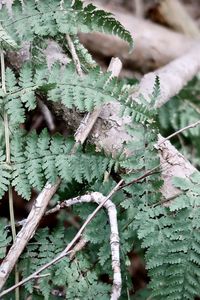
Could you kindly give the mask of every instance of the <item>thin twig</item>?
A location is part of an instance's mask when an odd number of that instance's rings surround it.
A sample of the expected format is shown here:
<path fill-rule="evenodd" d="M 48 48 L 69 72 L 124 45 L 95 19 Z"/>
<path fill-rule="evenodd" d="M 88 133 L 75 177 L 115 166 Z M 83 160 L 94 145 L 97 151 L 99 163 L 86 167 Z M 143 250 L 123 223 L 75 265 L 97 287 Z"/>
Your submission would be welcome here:
<path fill-rule="evenodd" d="M 83 76 L 83 72 L 82 70 L 80 61 L 76 52 L 76 50 L 74 46 L 73 42 L 70 36 L 70 35 L 67 34 L 66 37 L 67 41 L 72 57 L 74 64 L 75 64 L 78 75 L 81 77 Z"/>
<path fill-rule="evenodd" d="M 184 131 L 185 131 L 189 129 L 194 128 L 200 125 L 200 120 L 197 121 L 189 125 L 184 127 L 177 131 L 165 138 L 160 142 L 157 144 L 158 147 L 165 142 L 176 136 Z"/>
<path fill-rule="evenodd" d="M 83 236 L 76 245 L 75 245 L 70 254 L 70 260 L 71 260 L 75 257 L 76 253 L 83 249 L 87 243 L 88 242 Z"/>

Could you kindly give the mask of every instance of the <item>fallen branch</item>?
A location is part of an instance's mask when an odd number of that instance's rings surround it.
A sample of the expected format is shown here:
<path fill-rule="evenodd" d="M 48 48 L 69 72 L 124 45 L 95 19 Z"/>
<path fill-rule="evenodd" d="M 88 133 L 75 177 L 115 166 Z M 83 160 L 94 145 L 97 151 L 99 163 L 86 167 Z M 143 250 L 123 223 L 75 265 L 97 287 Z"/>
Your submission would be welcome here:
<path fill-rule="evenodd" d="M 156 76 L 158 76 L 160 80 L 160 89 L 161 91 L 159 99 L 156 104 L 156 107 L 160 107 L 181 91 L 186 84 L 196 75 L 197 75 L 200 70 L 200 42 L 195 47 L 179 58 L 171 62 L 165 66 L 153 72 L 146 74 L 142 79 L 140 83 L 138 91 L 133 96 L 134 99 L 138 97 L 139 94 L 142 94 L 147 100 L 153 91 L 154 81 L 155 83 Z"/>
<path fill-rule="evenodd" d="M 135 13 L 137 17 L 142 18 L 144 17 L 144 5 L 143 0 L 133 0 L 131 1 L 135 3 Z"/>
<path fill-rule="evenodd" d="M 139 94 L 143 94 L 148 100 L 149 94 L 152 94 L 153 88 L 157 74 L 160 78 L 161 90 L 160 98 L 156 104 L 158 107 L 165 103 L 180 91 L 187 83 L 190 80 L 197 74 L 200 69 L 200 44 L 186 54 L 170 63 L 164 67 L 146 75 L 142 79 L 137 91 L 132 95 L 133 99 L 138 99 Z M 90 141 L 96 145 L 97 151 L 103 148 L 106 153 L 112 153 L 114 156 L 121 151 L 125 143 L 129 141 L 133 138 L 126 132 L 126 127 L 131 121 L 129 117 L 120 117 L 120 103 L 114 102 L 105 105 L 101 111 L 100 115 L 90 135 Z M 162 192 L 169 197 L 173 197 L 177 192 L 171 183 L 171 178 L 174 176 L 179 176 L 183 177 L 194 172 L 195 168 L 177 151 L 167 141 L 158 147 L 160 158 L 162 162 L 166 161 L 168 167 L 166 168 L 165 172 L 161 175 L 165 182 Z M 59 103 L 56 103 L 58 114 L 63 117 L 64 121 L 73 129 L 76 129 L 76 121 L 79 125 L 81 118 L 79 115 L 73 116 L 64 106 Z M 175 167 L 168 165 L 168 157 L 173 157 L 174 155 L 181 158 L 178 163 L 179 165 L 179 170 Z M 190 172 L 187 171 L 189 167 Z"/>
<path fill-rule="evenodd" d="M 159 152 L 161 166 L 161 170 L 162 178 L 164 181 L 164 183 L 161 190 L 162 194 L 165 199 L 172 199 L 176 197 L 181 192 L 172 184 L 172 180 L 174 176 L 184 178 L 189 178 L 193 172 L 197 171 L 197 170 L 174 146 L 172 146 L 168 140 L 166 141 L 163 137 L 159 136 L 157 145 L 156 146 Z"/>
<path fill-rule="evenodd" d="M 16 238 L 7 255 L 0 265 L 0 290 L 1 290 L 7 279 L 10 273 L 14 267 L 19 257 L 23 251 L 28 242 L 33 236 L 46 209 L 48 204 L 52 197 L 55 193 L 59 185 L 60 181 L 53 185 L 47 183 L 43 190 L 36 199 L 34 204 L 22 228 L 17 235 Z"/>
<path fill-rule="evenodd" d="M 108 199 L 103 205 L 106 209 L 108 213 L 111 233 L 110 236 L 111 254 L 112 258 L 113 280 L 113 285 L 111 299 L 117 299 L 120 297 L 121 287 L 121 273 L 120 269 L 119 246 L 119 236 L 117 220 L 117 211 L 115 205 L 112 201 Z M 98 204 L 99 206 L 106 198 L 101 193 L 95 192 L 84 196 L 80 196 L 69 200 L 66 200 L 59 204 L 54 208 L 53 209 L 48 211 L 47 215 L 53 212 L 59 211 L 62 208 L 69 207 L 76 204 L 85 203 L 91 203 L 93 202 Z M 81 247 L 83 242 L 84 246 L 86 242 L 83 238 L 81 245 Z M 73 254 L 74 250 L 74 248 L 71 253 L 71 255 Z"/>

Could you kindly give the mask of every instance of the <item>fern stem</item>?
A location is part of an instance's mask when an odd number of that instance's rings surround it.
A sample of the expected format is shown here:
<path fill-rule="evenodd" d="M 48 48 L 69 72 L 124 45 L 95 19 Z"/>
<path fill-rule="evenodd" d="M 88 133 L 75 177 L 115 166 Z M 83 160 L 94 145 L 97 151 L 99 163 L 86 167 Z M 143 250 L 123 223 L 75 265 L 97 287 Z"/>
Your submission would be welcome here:
<path fill-rule="evenodd" d="M 16 239 L 15 217 L 14 214 L 13 196 L 12 187 L 10 184 L 8 188 L 9 207 L 10 221 L 11 225 L 11 229 L 13 241 Z M 11 163 L 11 157 L 10 144 L 10 140 L 9 125 L 8 116 L 6 112 L 4 112 L 4 121 L 5 135 L 6 155 L 6 162 L 9 166 Z M 5 71 L 5 67 L 4 54 L 2 49 L 1 51 L 0 57 L 1 65 L 1 73 L 2 89 L 5 94 L 6 94 L 6 90 Z M 16 264 L 15 269 L 15 283 L 16 285 L 19 281 L 19 274 L 18 269 Z M 15 291 L 15 299 L 17 300 L 21 299 L 19 297 L 19 289 L 18 287 Z"/>

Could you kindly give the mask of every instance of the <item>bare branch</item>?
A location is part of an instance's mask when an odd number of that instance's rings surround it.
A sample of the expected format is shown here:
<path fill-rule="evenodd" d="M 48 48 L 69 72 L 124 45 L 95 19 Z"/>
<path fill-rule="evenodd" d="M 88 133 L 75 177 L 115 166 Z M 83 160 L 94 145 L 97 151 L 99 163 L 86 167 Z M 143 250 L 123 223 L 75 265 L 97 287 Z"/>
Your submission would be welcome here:
<path fill-rule="evenodd" d="M 7 255 L 2 262 L 0 266 L 0 290 L 3 287 L 9 275 L 28 242 L 33 236 L 38 225 L 43 215 L 50 200 L 55 193 L 59 185 L 60 181 L 53 185 L 47 183 L 43 190 L 36 199 L 34 204 L 25 223 L 22 228 L 17 235 L 15 240 Z"/>
<path fill-rule="evenodd" d="M 198 27 L 198 25 L 192 18 L 187 11 L 184 5 L 178 0 L 161 0 L 158 6 L 159 15 L 160 14 L 166 23 L 176 30 L 183 33 L 184 34 L 195 38 L 199 38 L 200 36 L 200 31 Z"/>
<path fill-rule="evenodd" d="M 189 129 L 194 128 L 200 125 L 200 120 L 197 121 L 189 125 L 184 127 L 165 138 L 160 142 L 157 144 L 158 147 L 163 143 L 167 141 L 168 140 L 169 140 L 174 137 L 183 132 Z"/>
<path fill-rule="evenodd" d="M 71 39 L 70 35 L 67 34 L 66 37 L 67 41 L 72 57 L 74 64 L 75 64 L 78 75 L 81 77 L 83 76 L 83 72 L 81 66 L 78 56 L 76 52 L 76 50 L 74 46 L 73 41 Z"/>
<path fill-rule="evenodd" d="M 158 149 L 160 158 L 161 166 L 161 170 L 162 178 L 164 181 L 163 187 L 162 187 L 161 191 L 164 198 L 172 198 L 181 192 L 172 184 L 172 180 L 174 176 L 185 178 L 189 178 L 191 174 L 197 171 L 192 165 L 181 153 L 177 151 L 175 147 L 171 145 L 169 141 L 164 141 L 165 139 L 163 137 L 159 136 L 158 142 L 156 146 L 154 146 Z"/>
<path fill-rule="evenodd" d="M 156 77 L 157 75 L 160 80 L 160 87 L 161 93 L 159 99 L 156 104 L 156 107 L 160 107 L 181 91 L 186 84 L 196 75 L 197 75 L 200 70 L 200 42 L 186 54 L 182 56 L 171 62 L 165 66 L 153 72 L 146 74 L 142 79 L 140 83 L 138 91 L 133 95 L 133 99 L 136 99 L 141 93 L 147 100 L 152 93 Z"/>
<path fill-rule="evenodd" d="M 116 37 L 98 33 L 91 33 L 87 34 L 83 33 L 80 34 L 80 40 L 89 51 L 93 53 L 107 58 L 116 56 L 120 58 L 124 66 L 133 70 L 140 69 L 144 74 L 150 70 L 158 68 L 168 63 L 174 59 L 182 55 L 194 47 L 196 43 L 194 39 L 168 29 L 149 21 L 138 18 L 131 14 L 126 13 L 106 7 L 102 7 L 102 1 L 87 1 L 91 2 L 99 7 L 112 13 L 123 25 L 126 29 L 130 31 L 134 41 L 134 49 L 130 54 L 128 44 Z"/>
<path fill-rule="evenodd" d="M 110 227 L 111 229 L 110 240 L 112 260 L 113 276 L 113 285 L 111 299 L 116 300 L 114 299 L 118 299 L 120 297 L 121 289 L 121 273 L 120 269 L 119 246 L 119 236 L 117 220 L 117 211 L 115 205 L 112 201 L 108 199 L 103 205 L 107 210 L 109 218 Z M 53 211 L 54 212 L 60 209 L 60 208 L 69 207 L 76 204 L 85 203 L 89 203 L 94 202 L 100 205 L 103 201 L 104 202 L 107 197 L 104 197 L 101 193 L 95 192 L 90 194 L 63 201 L 62 203 L 56 206 L 56 209 L 49 210 L 47 213 L 49 214 Z M 77 251 L 85 245 L 87 241 L 83 238 L 80 239 L 81 243 L 80 244 L 78 243 L 72 251 L 70 256 L 73 255 L 75 249 Z M 78 246 L 78 250 L 77 250 L 76 246 Z"/>
<path fill-rule="evenodd" d="M 70 254 L 70 260 L 71 260 L 75 257 L 76 253 L 80 251 L 84 248 L 88 241 L 83 237 L 85 236 L 83 236 L 76 245 L 75 245 Z"/>

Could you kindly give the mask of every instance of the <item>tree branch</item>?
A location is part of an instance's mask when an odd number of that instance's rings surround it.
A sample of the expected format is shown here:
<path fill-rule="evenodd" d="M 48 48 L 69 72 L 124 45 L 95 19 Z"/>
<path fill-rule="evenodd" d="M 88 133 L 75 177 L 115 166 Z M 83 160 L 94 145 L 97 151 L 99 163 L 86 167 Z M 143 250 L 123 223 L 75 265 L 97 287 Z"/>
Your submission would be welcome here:
<path fill-rule="evenodd" d="M 36 199 L 34 204 L 25 223 L 22 228 L 17 235 L 16 238 L 7 255 L 2 262 L 0 266 L 0 291 L 5 283 L 9 275 L 28 242 L 33 236 L 38 225 L 43 215 L 50 200 L 55 193 L 59 185 L 60 181 L 53 185 L 47 183 L 43 190 Z"/>
<path fill-rule="evenodd" d="M 153 91 L 154 81 L 155 83 L 156 76 L 158 76 L 160 80 L 160 87 L 161 93 L 159 99 L 156 104 L 156 107 L 160 107 L 181 91 L 186 84 L 196 75 L 197 75 L 200 70 L 200 42 L 197 45 L 181 57 L 174 60 L 165 66 L 153 72 L 146 74 L 142 79 L 140 83 L 138 91 L 133 95 L 133 99 L 137 98 L 139 94 L 142 94 L 147 100 Z"/>
<path fill-rule="evenodd" d="M 111 254 L 112 258 L 113 280 L 113 285 L 111 299 L 115 300 L 119 298 L 120 297 L 121 289 L 121 275 L 120 266 L 119 243 L 119 236 L 117 220 L 117 212 L 115 204 L 110 200 L 109 199 L 104 203 L 103 207 L 105 207 L 108 213 L 111 233 L 110 236 Z M 55 212 L 65 207 L 69 207 L 76 204 L 85 203 L 91 203 L 93 202 L 98 204 L 99 205 L 107 198 L 102 195 L 102 194 L 97 192 L 93 192 L 93 193 L 87 195 L 81 196 L 68 200 L 66 200 L 59 204 L 54 208 L 53 209 L 48 211 L 47 215 L 53 212 Z M 86 242 L 83 238 L 81 245 L 81 247 L 83 242 L 84 246 Z M 74 250 L 72 250 L 71 254 L 72 256 L 72 254 Z"/>

